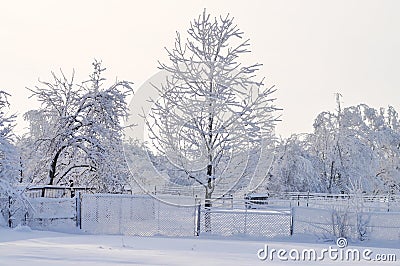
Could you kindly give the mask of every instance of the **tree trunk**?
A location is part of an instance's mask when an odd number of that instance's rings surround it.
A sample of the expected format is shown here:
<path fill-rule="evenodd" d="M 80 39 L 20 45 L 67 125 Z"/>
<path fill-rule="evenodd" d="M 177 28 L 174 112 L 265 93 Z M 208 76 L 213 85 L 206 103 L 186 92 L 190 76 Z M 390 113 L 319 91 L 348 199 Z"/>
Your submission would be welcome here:
<path fill-rule="evenodd" d="M 65 147 L 66 146 L 62 146 L 57 152 L 53 158 L 53 159 L 50 166 L 49 175 L 49 184 L 47 185 L 53 185 L 54 183 L 55 176 L 56 172 L 56 170 L 58 159 L 61 153 Z"/>
<path fill-rule="evenodd" d="M 210 213 L 212 206 L 212 199 L 211 201 L 212 194 L 214 190 L 214 183 L 212 179 L 212 166 L 210 163 L 207 167 L 207 173 L 208 179 L 206 188 L 205 203 L 205 231 L 207 232 L 211 232 L 211 213 Z"/>
<path fill-rule="evenodd" d="M 13 218 L 12 207 L 12 198 L 10 195 L 8 198 L 8 224 L 9 228 L 12 228 L 13 224 L 12 223 Z"/>
<path fill-rule="evenodd" d="M 330 193 L 331 195 L 332 191 L 332 188 L 334 180 L 334 161 L 332 161 L 330 167 L 330 173 L 329 180 L 328 189 L 328 193 Z"/>
<path fill-rule="evenodd" d="M 212 206 L 211 195 L 212 197 L 212 190 L 211 192 L 209 188 L 208 185 L 206 189 L 205 202 L 205 230 L 207 233 L 211 233 L 211 213 L 210 213 Z"/>
<path fill-rule="evenodd" d="M 61 153 L 65 147 L 66 146 L 62 146 L 57 152 L 53 158 L 51 164 L 50 163 L 49 176 L 49 181 L 48 185 L 53 185 L 54 183 L 55 176 L 56 172 L 56 170 L 58 159 Z M 45 189 L 42 189 L 42 197 L 45 197 Z"/>

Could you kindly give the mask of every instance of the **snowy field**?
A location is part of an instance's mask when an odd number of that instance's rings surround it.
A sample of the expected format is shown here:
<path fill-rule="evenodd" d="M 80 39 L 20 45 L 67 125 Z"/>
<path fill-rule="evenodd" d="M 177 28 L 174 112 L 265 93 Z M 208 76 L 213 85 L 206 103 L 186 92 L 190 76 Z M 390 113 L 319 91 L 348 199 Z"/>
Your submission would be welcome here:
<path fill-rule="evenodd" d="M 147 238 L 130 236 L 70 234 L 44 231 L 35 231 L 25 227 L 18 227 L 14 229 L 0 228 L 0 265 L 27 265 L 31 266 L 56 265 L 284 265 L 288 263 L 292 265 L 303 265 L 310 264 L 310 261 L 281 261 L 275 257 L 272 261 L 268 259 L 263 261 L 258 258 L 257 252 L 267 244 L 269 248 L 290 250 L 314 249 L 320 251 L 328 246 L 337 247 L 334 243 L 317 243 L 311 239 L 300 239 L 256 240 L 234 239 L 219 239 L 203 237 L 197 238 L 174 238 L 152 237 Z M 362 259 L 358 261 L 344 262 L 350 265 L 399 265 L 400 253 L 400 244 L 396 242 L 368 242 L 364 243 L 350 243 L 349 248 L 356 248 L 362 251 L 367 248 L 374 252 L 369 256 L 374 259 L 376 254 L 396 254 L 397 262 L 388 262 L 366 261 Z M 326 258 L 321 261 L 312 261 L 311 264 L 318 265 L 334 265 L 339 262 Z"/>

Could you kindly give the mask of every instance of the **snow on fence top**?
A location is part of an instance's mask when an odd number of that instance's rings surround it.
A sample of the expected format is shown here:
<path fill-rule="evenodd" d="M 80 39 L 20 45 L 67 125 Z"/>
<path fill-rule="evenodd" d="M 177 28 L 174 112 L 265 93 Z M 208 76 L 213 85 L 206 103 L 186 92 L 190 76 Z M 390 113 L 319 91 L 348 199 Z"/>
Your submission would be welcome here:
<path fill-rule="evenodd" d="M 60 186 L 50 185 L 46 185 L 44 186 L 33 186 L 26 189 L 25 195 L 30 198 L 44 197 L 49 198 L 71 198 L 75 196 L 78 192 L 85 193 L 92 193 L 92 194 L 96 192 L 96 188 L 86 187 L 72 187 Z"/>

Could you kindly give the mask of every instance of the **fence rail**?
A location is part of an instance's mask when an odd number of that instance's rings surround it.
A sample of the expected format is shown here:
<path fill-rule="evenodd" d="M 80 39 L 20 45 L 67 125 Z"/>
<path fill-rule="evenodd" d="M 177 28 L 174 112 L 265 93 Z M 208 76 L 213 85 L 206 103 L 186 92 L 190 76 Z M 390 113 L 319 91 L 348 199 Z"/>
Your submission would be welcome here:
<path fill-rule="evenodd" d="M 390 194 L 382 195 L 336 194 L 318 193 L 298 193 L 286 192 L 288 193 L 276 194 L 256 194 L 255 198 L 263 196 L 267 198 L 267 202 L 278 203 L 279 201 L 286 206 L 297 207 L 308 207 L 325 209 L 328 208 L 334 208 L 340 206 L 342 209 L 347 208 L 354 208 L 354 205 L 359 205 L 356 207 L 361 209 L 366 212 L 400 212 L 400 195 L 394 195 Z M 252 195 L 251 193 L 248 197 Z"/>

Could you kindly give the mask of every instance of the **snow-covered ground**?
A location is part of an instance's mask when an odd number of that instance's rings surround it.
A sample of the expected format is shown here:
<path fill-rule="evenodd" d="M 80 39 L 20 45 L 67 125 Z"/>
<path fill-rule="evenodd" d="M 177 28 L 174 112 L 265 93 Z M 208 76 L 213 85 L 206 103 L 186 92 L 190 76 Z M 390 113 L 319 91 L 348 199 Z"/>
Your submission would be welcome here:
<path fill-rule="evenodd" d="M 314 249 L 319 251 L 330 246 L 337 248 L 334 243 L 317 243 L 311 239 L 295 239 L 291 238 L 276 240 L 219 239 L 203 237 L 197 238 L 187 238 L 141 237 L 114 235 L 97 235 L 71 234 L 43 231 L 35 231 L 25 227 L 18 227 L 14 229 L 0 228 L 0 265 L 27 265 L 31 266 L 38 265 L 118 265 L 283 265 L 287 263 L 294 265 L 305 265 L 311 262 L 305 261 L 290 261 L 283 262 L 275 257 L 273 261 L 268 259 L 263 261 L 258 258 L 257 251 L 268 245 L 269 249 L 301 250 L 306 249 Z M 366 242 L 361 244 L 350 244 L 347 248 L 356 248 L 362 251 L 368 248 L 374 253 L 369 256 L 374 258 L 375 254 L 396 254 L 398 262 L 382 262 L 372 261 L 368 262 L 364 260 L 347 262 L 352 265 L 362 265 L 366 263 L 372 265 L 399 265 L 400 257 L 400 242 Z M 327 258 L 321 261 L 311 263 L 317 265 L 334 265 L 339 262 Z"/>

